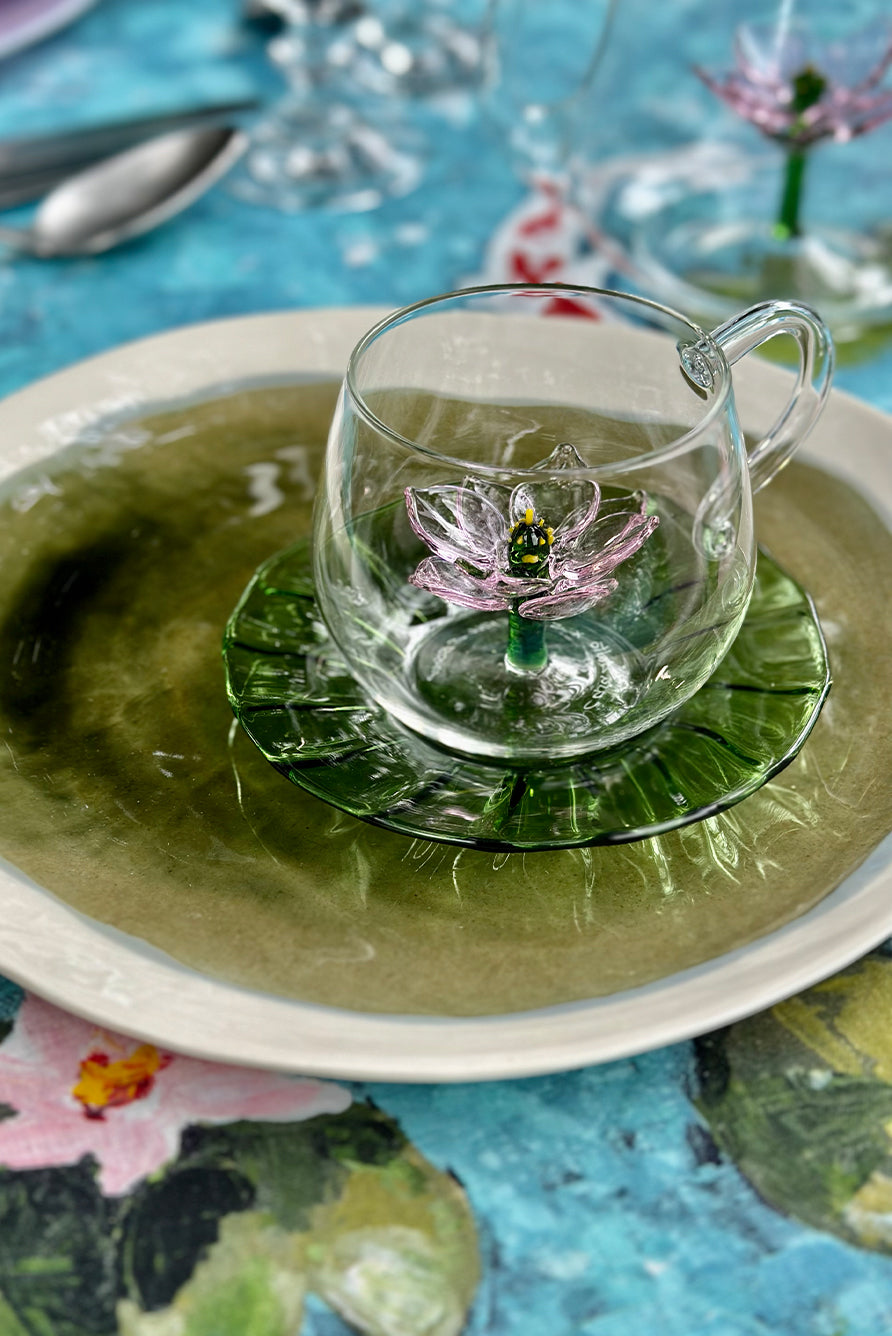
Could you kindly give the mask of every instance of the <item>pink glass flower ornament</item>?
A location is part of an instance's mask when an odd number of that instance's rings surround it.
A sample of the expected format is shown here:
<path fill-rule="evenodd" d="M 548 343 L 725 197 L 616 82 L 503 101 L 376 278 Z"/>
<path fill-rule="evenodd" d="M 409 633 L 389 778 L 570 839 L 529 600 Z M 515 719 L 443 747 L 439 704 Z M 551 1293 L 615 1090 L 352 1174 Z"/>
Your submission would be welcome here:
<path fill-rule="evenodd" d="M 778 235 L 788 237 L 800 235 L 799 215 L 807 150 L 823 140 L 845 142 L 868 132 L 892 117 L 892 89 L 879 87 L 892 62 L 892 24 L 883 20 L 842 42 L 820 43 L 804 20 L 773 27 L 742 26 L 737 32 L 734 69 L 719 77 L 695 66 L 695 72 L 712 92 L 766 136 L 782 144 L 787 151 L 787 167 L 777 226 Z"/>
<path fill-rule="evenodd" d="M 803 24 L 797 24 L 782 36 L 777 28 L 740 27 L 736 40 L 736 68 L 720 79 L 695 66 L 697 74 L 714 93 L 767 136 L 798 148 L 807 148 L 824 139 L 846 141 L 867 132 L 892 116 L 892 89 L 877 89 L 892 61 L 892 33 L 888 24 L 876 25 L 855 36 L 844 46 L 818 44 Z"/>
<path fill-rule="evenodd" d="M 481 611 L 507 611 L 511 614 L 508 659 L 519 670 L 541 669 L 547 661 L 542 631 L 537 635 L 517 624 L 518 618 L 539 623 L 579 615 L 606 599 L 618 587 L 614 569 L 638 551 L 660 522 L 657 516 L 647 514 L 648 498 L 642 491 L 603 503 L 597 483 L 576 473 L 586 465 L 573 446 L 563 443 L 535 468 L 543 472 L 542 480 L 527 480 L 513 488 L 468 475 L 460 485 L 446 484 L 425 489 L 405 489 L 409 524 L 434 555 L 423 560 L 409 579 L 418 587 L 458 606 Z M 566 469 L 568 477 L 555 476 Z"/>

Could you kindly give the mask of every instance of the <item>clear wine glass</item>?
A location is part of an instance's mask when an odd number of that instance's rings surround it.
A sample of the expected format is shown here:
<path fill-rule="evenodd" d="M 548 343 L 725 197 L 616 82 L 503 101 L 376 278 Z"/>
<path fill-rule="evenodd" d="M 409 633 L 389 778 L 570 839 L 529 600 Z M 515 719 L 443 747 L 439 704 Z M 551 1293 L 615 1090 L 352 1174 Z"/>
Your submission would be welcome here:
<path fill-rule="evenodd" d="M 356 74 L 361 53 L 354 31 L 365 13 L 357 0 L 265 0 L 268 8 L 282 17 L 285 29 L 269 43 L 269 54 L 288 84 L 287 92 L 268 117 L 257 125 L 242 173 L 232 186 L 238 195 L 252 202 L 288 211 L 324 207 L 358 211 L 374 208 L 387 197 L 407 194 L 420 180 L 425 151 L 423 136 L 407 120 L 402 100 L 376 95 Z"/>
<path fill-rule="evenodd" d="M 504 127 L 517 172 L 523 177 L 560 174 L 567 164 L 574 127 L 608 42 L 618 0 L 590 0 L 567 7 L 556 24 L 551 6 L 541 0 L 490 0 L 488 26 L 488 109 L 492 117 Z"/>

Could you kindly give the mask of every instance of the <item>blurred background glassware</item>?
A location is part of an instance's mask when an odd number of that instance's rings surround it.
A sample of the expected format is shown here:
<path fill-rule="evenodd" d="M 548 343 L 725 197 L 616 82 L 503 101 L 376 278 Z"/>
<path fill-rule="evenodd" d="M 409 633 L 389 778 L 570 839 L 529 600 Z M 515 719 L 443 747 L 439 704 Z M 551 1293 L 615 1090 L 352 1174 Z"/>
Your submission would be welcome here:
<path fill-rule="evenodd" d="M 587 95 L 607 45 L 619 0 L 585 0 L 567 9 L 558 27 L 545 0 L 490 0 L 488 16 L 487 60 L 488 68 L 486 107 L 489 114 L 503 129 L 519 176 L 560 176 L 567 166 L 577 121 L 584 113 Z"/>
<path fill-rule="evenodd" d="M 735 31 L 733 69 L 695 69 L 708 89 L 737 115 L 752 147 L 754 129 L 772 144 L 767 150 L 739 153 L 729 144 L 728 156 L 737 162 L 736 180 L 712 181 L 692 190 L 676 190 L 668 180 L 664 199 L 655 198 L 632 230 L 631 251 L 645 288 L 706 318 L 719 318 L 741 304 L 779 295 L 804 301 L 820 309 L 840 341 L 856 339 L 868 328 L 892 322 L 892 196 L 885 167 L 890 151 L 892 88 L 883 83 L 892 62 L 892 14 L 874 4 L 837 5 L 818 0 L 797 7 L 795 0 L 784 0 L 772 9 L 771 22 L 749 22 Z M 748 18 L 765 19 L 765 8 L 748 11 Z"/>
<path fill-rule="evenodd" d="M 282 30 L 269 41 L 268 52 L 289 87 L 272 112 L 255 126 L 244 170 L 233 182 L 235 193 L 251 202 L 287 211 L 319 207 L 360 211 L 377 207 L 384 199 L 409 193 L 420 180 L 425 151 L 423 135 L 407 118 L 404 100 L 373 93 L 357 74 L 361 51 L 355 28 L 365 12 L 357 0 L 263 0 L 266 9 L 283 20 Z"/>
<path fill-rule="evenodd" d="M 854 188 L 850 173 L 834 163 L 822 181 L 822 204 L 813 211 L 811 225 L 798 238 L 778 238 L 769 219 L 777 198 L 777 171 L 763 156 L 739 160 L 740 179 L 725 186 L 672 197 L 638 218 L 631 237 L 631 255 L 638 281 L 643 288 L 710 321 L 722 319 L 743 302 L 761 301 L 778 292 L 818 308 L 839 343 L 851 343 L 892 322 L 892 224 L 881 220 L 863 231 L 851 228 L 851 221 L 873 216 L 873 172 Z"/>
<path fill-rule="evenodd" d="M 314 586 L 324 621 L 356 680 L 385 711 L 440 746 L 471 756 L 552 763 L 622 743 L 658 723 L 703 685 L 737 634 L 749 601 L 755 560 L 750 489 L 766 484 L 812 426 L 828 391 L 834 356 L 825 328 L 807 308 L 776 302 L 744 314 L 709 335 L 669 309 L 620 293 L 567 287 L 558 289 L 569 301 L 585 300 L 592 319 L 543 317 L 557 289 L 523 285 L 461 291 L 402 310 L 372 330 L 354 350 L 333 420 L 314 520 Z M 733 405 L 729 364 L 779 332 L 794 335 L 801 359 L 799 377 L 779 421 L 747 458 Z M 548 567 L 523 580 L 514 573 L 519 526 L 535 540 Z"/>
<path fill-rule="evenodd" d="M 353 34 L 358 48 L 356 67 L 358 76 L 367 87 L 379 93 L 432 100 L 475 94 L 480 86 L 484 70 L 483 1 L 453 0 L 376 0 L 356 21 Z"/>

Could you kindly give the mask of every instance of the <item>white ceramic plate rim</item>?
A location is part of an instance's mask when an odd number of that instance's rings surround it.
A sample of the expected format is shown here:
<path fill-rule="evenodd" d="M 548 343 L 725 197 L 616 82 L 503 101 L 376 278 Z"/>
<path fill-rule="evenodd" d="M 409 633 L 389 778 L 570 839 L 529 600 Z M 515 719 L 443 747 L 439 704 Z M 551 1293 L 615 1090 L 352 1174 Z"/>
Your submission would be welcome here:
<path fill-rule="evenodd" d="M 10 865 L 0 863 L 0 972 L 55 1003 L 103 1025 L 200 1057 L 331 1077 L 401 1081 L 462 1081 L 521 1077 L 609 1060 L 684 1039 L 762 1009 L 842 968 L 892 933 L 892 837 L 849 878 L 810 912 L 743 948 L 643 987 L 602 998 L 529 1012 L 474 1018 L 367 1014 L 303 1003 L 251 991 L 194 972 L 145 943 L 79 914 Z M 252 316 L 187 327 L 121 347 L 49 377 L 0 402 L 0 479 L 74 442 L 110 419 L 206 392 L 227 392 L 253 380 L 341 375 L 352 345 L 383 313 L 376 309 L 351 308 Z M 892 512 L 892 420 L 854 399 L 836 392 L 805 453 L 854 483 L 889 517 Z M 743 421 L 758 423 L 765 399 L 776 401 L 789 374 L 751 359 L 735 371 L 735 390 Z"/>

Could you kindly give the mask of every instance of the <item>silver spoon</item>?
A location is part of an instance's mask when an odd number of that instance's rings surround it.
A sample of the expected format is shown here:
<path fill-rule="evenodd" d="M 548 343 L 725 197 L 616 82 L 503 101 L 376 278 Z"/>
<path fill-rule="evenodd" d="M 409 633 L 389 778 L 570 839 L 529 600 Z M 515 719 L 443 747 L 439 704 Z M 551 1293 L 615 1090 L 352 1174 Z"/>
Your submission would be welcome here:
<path fill-rule="evenodd" d="M 231 126 L 179 130 L 148 141 L 79 172 L 49 192 L 37 210 L 30 227 L 21 230 L 0 226 L 0 242 L 41 258 L 98 254 L 162 224 L 194 202 L 231 168 L 247 147 L 247 135 Z"/>

